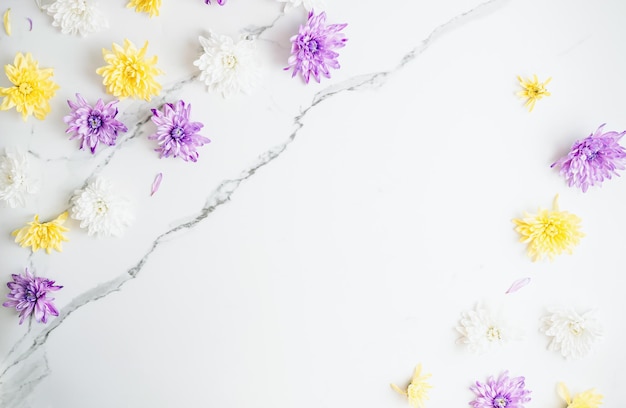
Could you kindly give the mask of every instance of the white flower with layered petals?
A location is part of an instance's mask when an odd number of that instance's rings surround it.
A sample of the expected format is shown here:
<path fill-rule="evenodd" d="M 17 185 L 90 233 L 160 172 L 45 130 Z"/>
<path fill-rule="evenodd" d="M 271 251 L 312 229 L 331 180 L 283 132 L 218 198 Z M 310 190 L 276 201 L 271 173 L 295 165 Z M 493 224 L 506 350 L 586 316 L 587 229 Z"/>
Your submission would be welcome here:
<path fill-rule="evenodd" d="M 80 221 L 80 227 L 88 229 L 88 235 L 95 235 L 100 237 L 113 236 L 119 237 L 132 222 L 134 218 L 131 209 L 131 204 L 129 200 L 118 195 L 114 190 L 113 184 L 109 180 L 99 177 L 87 183 L 89 184 L 82 190 L 77 190 L 71 200 L 70 217 Z"/>
<path fill-rule="evenodd" d="M 277 0 L 280 2 L 285 3 L 284 7 L 284 11 L 287 12 L 293 8 L 300 7 L 298 6 L 303 5 L 306 10 L 310 11 L 314 9 L 316 13 L 324 10 L 326 6 L 324 0 Z"/>
<path fill-rule="evenodd" d="M 209 32 L 208 39 L 200 35 L 199 40 L 205 52 L 193 63 L 201 70 L 200 79 L 207 85 L 209 92 L 220 92 L 224 98 L 239 93 L 249 93 L 259 80 L 259 67 L 255 44 L 254 40 L 242 39 L 235 43 L 230 37 Z"/>
<path fill-rule="evenodd" d="M 0 201 L 10 208 L 25 207 L 27 195 L 31 195 L 39 192 L 39 182 L 34 176 L 28 156 L 20 151 L 7 149 L 4 155 L 0 155 Z"/>
<path fill-rule="evenodd" d="M 587 355 L 591 350 L 592 346 L 602 338 L 602 327 L 600 323 L 593 315 L 593 311 L 589 311 L 581 315 L 574 310 L 554 309 L 541 319 L 541 330 L 552 339 L 548 346 L 548 350 L 559 352 L 563 357 L 578 359 Z"/>
<path fill-rule="evenodd" d="M 97 7 L 96 3 L 89 0 L 56 0 L 53 4 L 41 6 L 54 20 L 52 25 L 61 28 L 62 33 L 67 34 L 79 34 L 83 37 L 90 33 L 98 32 L 108 27 L 108 22 Z"/>
<path fill-rule="evenodd" d="M 494 313 L 486 306 L 479 304 L 474 309 L 462 313 L 459 324 L 456 328 L 461 335 L 457 342 L 458 343 L 467 345 L 468 349 L 475 353 L 482 354 L 497 345 L 501 345 L 511 340 L 516 340 L 521 337 L 520 332 L 517 328 L 510 326 L 500 313 Z"/>

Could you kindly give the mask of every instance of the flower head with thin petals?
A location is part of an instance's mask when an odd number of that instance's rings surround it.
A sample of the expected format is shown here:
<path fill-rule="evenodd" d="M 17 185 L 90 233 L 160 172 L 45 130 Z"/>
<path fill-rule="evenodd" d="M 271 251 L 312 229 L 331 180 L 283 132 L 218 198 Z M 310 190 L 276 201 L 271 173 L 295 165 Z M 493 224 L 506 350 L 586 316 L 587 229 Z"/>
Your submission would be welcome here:
<path fill-rule="evenodd" d="M 25 54 L 17 53 L 15 57 L 13 65 L 9 64 L 5 65 L 5 73 L 14 86 L 6 88 L 0 87 L 0 96 L 5 96 L 0 106 L 0 111 L 7 110 L 15 107 L 17 112 L 21 113 L 24 121 L 31 115 L 38 119 L 43 120 L 50 111 L 50 106 L 49 101 L 55 94 L 59 86 L 50 79 L 53 75 L 53 68 L 39 69 L 37 61 L 33 59 L 30 53 Z"/>
<path fill-rule="evenodd" d="M 33 276 L 26 267 L 23 275 L 12 274 L 13 281 L 6 283 L 11 292 L 6 296 L 10 299 L 2 304 L 5 307 L 15 308 L 19 313 L 20 320 L 19 324 L 23 323 L 25 319 L 34 314 L 36 322 L 47 323 L 49 315 L 58 316 L 58 311 L 53 303 L 54 299 L 49 297 L 47 293 L 57 291 L 63 287 L 55 285 L 55 281 Z"/>
<path fill-rule="evenodd" d="M 155 150 L 160 153 L 160 157 L 181 157 L 183 160 L 196 162 L 198 157 L 197 148 L 211 141 L 209 139 L 197 133 L 205 126 L 199 122 L 193 122 L 189 120 L 191 105 L 186 105 L 184 101 L 180 100 L 174 104 L 168 103 L 163 106 L 163 110 L 152 109 L 153 115 L 151 119 L 157 127 L 157 132 L 149 136 L 149 139 L 158 141 L 159 147 Z"/>
<path fill-rule="evenodd" d="M 287 12 L 292 9 L 297 7 L 302 6 L 308 11 L 315 9 L 320 10 L 324 10 L 326 6 L 324 0 L 277 0 L 280 2 L 284 3 L 284 11 Z"/>
<path fill-rule="evenodd" d="M 581 219 L 577 216 L 568 212 L 559 210 L 558 203 L 558 194 L 553 201 L 553 210 L 539 209 L 538 214 L 531 214 L 525 213 L 525 217 L 521 219 L 514 219 L 513 221 L 516 225 L 516 231 L 521 235 L 520 242 L 528 243 L 528 255 L 535 261 L 539 260 L 546 256 L 551 260 L 556 256 L 564 252 L 571 253 L 573 249 L 584 235 L 580 230 Z"/>
<path fill-rule="evenodd" d="M 117 194 L 112 182 L 107 179 L 101 177 L 97 177 L 89 182 L 85 188 L 75 191 L 74 195 L 71 199 L 70 217 L 80 221 L 80 227 L 88 229 L 88 235 L 95 235 L 101 237 L 114 236 L 119 237 L 132 222 L 134 218 L 131 209 L 131 205 L 129 200 Z"/>
<path fill-rule="evenodd" d="M 523 90 L 516 93 L 521 97 L 526 99 L 525 106 L 529 109 L 529 113 L 534 109 L 536 102 L 541 99 L 545 96 L 551 96 L 550 92 L 547 91 L 546 86 L 551 80 L 553 78 L 549 78 L 544 82 L 542 83 L 538 81 L 537 75 L 533 75 L 532 79 L 530 78 L 525 80 L 519 76 L 517 78 Z"/>
<path fill-rule="evenodd" d="M 34 194 L 38 192 L 40 186 L 38 181 L 33 175 L 30 161 L 27 155 L 17 150 L 7 149 L 4 154 L 0 156 L 0 201 L 12 208 L 19 207 L 24 207 L 26 203 L 26 196 Z"/>
<path fill-rule="evenodd" d="M 209 91 L 221 93 L 225 98 L 240 92 L 249 93 L 259 80 L 258 65 L 255 44 L 255 40 L 244 39 L 234 42 L 230 37 L 209 32 L 208 38 L 200 36 L 199 40 L 205 52 L 194 63 L 201 71 L 199 79 L 207 85 Z"/>
<path fill-rule="evenodd" d="M 71 114 L 64 117 L 64 121 L 68 126 L 66 133 L 71 134 L 70 140 L 77 138 L 81 139 L 80 149 L 88 148 L 93 155 L 99 142 L 111 146 L 115 145 L 118 134 L 118 132 L 127 132 L 127 127 L 115 118 L 118 112 L 115 106 L 118 102 L 117 100 L 110 102 L 106 104 L 99 98 L 94 107 L 90 106 L 85 99 L 80 96 L 80 94 L 76 94 L 77 101 L 75 102 L 68 100 L 68 104 L 72 110 Z"/>
<path fill-rule="evenodd" d="M 478 381 L 469 389 L 476 394 L 476 398 L 469 404 L 474 408 L 524 408 L 524 404 L 532 399 L 528 396 L 531 392 L 525 388 L 525 378 L 522 376 L 512 378 L 508 376 L 508 371 L 505 371 L 496 379 L 491 375 L 485 384 Z"/>
<path fill-rule="evenodd" d="M 295 77 L 300 72 L 307 84 L 311 76 L 318 82 L 320 82 L 320 75 L 330 79 L 330 72 L 328 68 L 339 69 L 340 65 L 337 59 L 339 55 L 335 50 L 344 46 L 347 39 L 341 32 L 348 24 L 326 24 L 326 12 L 316 15 L 312 9 L 308 15 L 308 20 L 305 26 L 300 26 L 299 33 L 291 38 L 292 46 L 292 54 L 288 60 L 289 66 L 284 70 L 293 70 L 292 77 Z"/>
<path fill-rule="evenodd" d="M 144 12 L 149 13 L 150 17 L 159 16 L 159 11 L 163 0 L 130 0 L 128 4 L 127 3 L 127 8 L 133 8 L 134 6 L 136 12 Z"/>
<path fill-rule="evenodd" d="M 422 374 L 422 365 L 418 364 L 415 369 L 410 383 L 405 391 L 395 384 L 391 384 L 391 388 L 398 393 L 407 397 L 411 406 L 415 408 L 423 408 L 426 400 L 428 400 L 428 390 L 433 387 L 425 380 L 431 377 L 431 374 Z"/>
<path fill-rule="evenodd" d="M 491 309 L 484 305 L 478 304 L 474 310 L 470 310 L 462 313 L 460 324 L 456 328 L 461 335 L 457 342 L 466 345 L 470 351 L 480 354 L 485 352 L 493 347 L 497 345 L 502 345 L 511 340 L 515 340 L 519 338 L 520 334 L 518 330 L 510 326 L 504 318 L 499 314 L 494 313 Z"/>
<path fill-rule="evenodd" d="M 613 175 L 618 176 L 617 170 L 624 170 L 626 166 L 626 149 L 619 144 L 619 140 L 625 135 L 626 131 L 618 133 L 614 131 L 603 132 L 604 123 L 596 131 L 586 138 L 575 142 L 567 155 L 554 162 L 551 167 L 560 166 L 560 174 L 566 178 L 569 186 L 575 186 L 586 192 L 589 186 L 599 185 L 606 179 L 611 179 Z"/>
<path fill-rule="evenodd" d="M 61 33 L 73 35 L 78 34 L 84 37 L 88 34 L 100 31 L 108 27 L 108 22 L 95 3 L 90 0 L 57 0 L 49 5 L 43 5 L 42 7 L 54 20 L 52 26 L 61 28 Z"/>
<path fill-rule="evenodd" d="M 574 310 L 554 309 L 541 319 L 541 331 L 545 333 L 551 340 L 548 346 L 548 350 L 559 352 L 563 357 L 568 358 L 579 359 L 588 355 L 591 350 L 593 345 L 601 339 L 603 331 L 600 323 L 594 316 L 593 311 L 589 311 L 581 315 Z"/>
<path fill-rule="evenodd" d="M 216 0 L 217 2 L 217 4 L 222 5 L 220 6 L 225 5 L 227 0 Z M 205 4 L 211 4 L 211 1 L 209 0 L 204 0 L 205 2 Z"/>
<path fill-rule="evenodd" d="M 596 392 L 594 388 L 575 395 L 573 398 L 571 397 L 568 389 L 564 383 L 558 383 L 558 392 L 561 397 L 568 404 L 566 408 L 598 408 L 603 402 L 603 395 Z"/>
<path fill-rule="evenodd" d="M 14 241 L 24 247 L 31 247 L 33 252 L 43 249 L 49 254 L 53 248 L 60 253 L 62 250 L 61 242 L 69 240 L 62 234 L 70 230 L 62 225 L 68 217 L 68 212 L 64 212 L 52 221 L 43 223 L 39 222 L 39 216 L 35 214 L 34 219 L 25 226 L 12 232 L 12 235 L 16 237 Z"/>
<path fill-rule="evenodd" d="M 154 77 L 163 73 L 160 69 L 156 68 L 157 56 L 146 58 L 146 53 L 148 45 L 147 40 L 141 49 L 137 49 L 133 43 L 126 39 L 123 47 L 113 43 L 112 52 L 103 48 L 103 56 L 105 61 L 108 65 L 98 68 L 96 73 L 103 76 L 103 84 L 107 87 L 107 92 L 121 99 L 128 97 L 139 98 L 149 101 L 151 97 L 159 94 L 161 90 L 161 85 L 157 83 Z"/>

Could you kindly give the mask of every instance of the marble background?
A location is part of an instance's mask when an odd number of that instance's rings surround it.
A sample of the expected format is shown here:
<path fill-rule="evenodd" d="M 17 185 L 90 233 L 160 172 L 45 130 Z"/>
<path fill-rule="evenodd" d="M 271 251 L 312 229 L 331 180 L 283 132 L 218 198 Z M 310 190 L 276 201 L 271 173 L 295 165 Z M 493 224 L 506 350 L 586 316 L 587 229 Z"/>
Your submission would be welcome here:
<path fill-rule="evenodd" d="M 12 7 L 13 35 L 0 34 L 0 63 L 10 64 L 17 52 L 31 52 L 43 67 L 53 67 L 59 88 L 47 119 L 22 121 L 15 110 L 0 113 L 0 147 L 22 146 L 42 170 L 43 189 L 24 209 L 0 209 L 0 270 L 3 282 L 27 266 L 65 286 L 55 297 L 61 313 L 47 324 L 19 324 L 14 310 L 0 309 L 0 391 L 2 407 L 65 408 L 154 407 L 405 407 L 408 403 L 389 388 L 389 382 L 405 385 L 418 361 L 432 374 L 429 407 L 466 406 L 473 397 L 469 385 L 508 368 L 512 375 L 525 375 L 533 399 L 527 407 L 562 407 L 555 385 L 564 380 L 574 393 L 595 387 L 605 395 L 605 407 L 624 407 L 626 303 L 622 288 L 626 239 L 626 180 L 619 177 L 585 193 L 569 188 L 550 164 L 567 151 L 574 140 L 588 135 L 604 122 L 610 130 L 626 130 L 626 29 L 624 0 L 564 0 L 328 1 L 329 21 L 349 24 L 345 31 L 349 39 L 331 79 L 307 85 L 283 70 L 289 55 L 290 39 L 307 16 L 302 8 L 285 14 L 274 0 L 230 0 L 224 8 L 197 0 L 164 0 L 159 18 L 125 9 L 126 0 L 100 0 L 100 6 L 111 22 L 108 30 L 82 38 L 61 34 L 31 0 L 4 0 L 1 11 Z M 115 147 L 100 149 L 94 157 L 65 136 L 66 101 L 79 92 L 89 100 L 110 99 L 94 70 L 103 65 L 101 50 L 126 38 L 138 45 L 149 40 L 148 55 L 158 55 L 164 92 L 151 102 L 125 100 L 119 104 L 121 119 L 130 128 Z M 46 220 L 66 210 L 71 193 L 96 173 L 111 179 L 135 202 L 136 221 L 121 239 L 92 238 L 73 221 L 62 253 L 32 253 L 14 243 L 10 233 L 38 214 Z M 206 92 L 192 63 L 201 52 L 197 38 L 209 29 L 232 36 L 258 34 L 264 82 L 252 95 L 227 99 Z M 573 253 L 552 261 L 530 262 L 510 220 L 550 204 L 557 193 L 562 208 L 581 216 L 586 236 Z M 212 142 L 201 149 L 198 163 L 159 158 L 147 136 L 154 131 L 149 109 L 181 98 L 192 104 L 192 117 L 205 123 L 204 133 Z M 553 305 L 596 311 L 605 328 L 605 339 L 585 359 L 570 361 L 546 349 L 549 339 L 539 332 L 539 318 Z M 500 304 L 524 330 L 526 337 L 480 357 L 455 344 L 459 315 L 481 300 Z M 517 96 L 517 76 L 552 77 L 551 93 L 530 114 Z M 532 283 L 515 294 L 503 295 L 514 279 L 529 276 Z M 150 185 L 158 172 L 164 175 L 160 190 L 151 198 Z M 26 17 L 33 19 L 33 31 L 28 31 Z M 0 86 L 10 85 L 2 72 Z"/>

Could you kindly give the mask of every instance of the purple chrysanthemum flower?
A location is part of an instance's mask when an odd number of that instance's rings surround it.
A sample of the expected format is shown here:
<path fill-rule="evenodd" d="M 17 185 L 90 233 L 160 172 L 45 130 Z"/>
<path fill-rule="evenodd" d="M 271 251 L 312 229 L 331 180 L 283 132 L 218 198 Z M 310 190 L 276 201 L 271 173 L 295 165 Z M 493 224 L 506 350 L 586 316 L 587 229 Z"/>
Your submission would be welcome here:
<path fill-rule="evenodd" d="M 220 5 L 224 5 L 226 2 L 226 0 L 217 0 L 217 3 Z M 211 0 L 205 0 L 205 4 L 211 4 Z"/>
<path fill-rule="evenodd" d="M 336 24 L 326 25 L 326 16 L 325 11 L 316 16 L 312 9 L 308 15 L 308 19 L 307 24 L 299 27 L 299 33 L 291 38 L 292 46 L 292 54 L 288 60 L 289 66 L 285 70 L 293 69 L 292 78 L 300 71 L 306 83 L 308 83 L 311 75 L 320 83 L 320 73 L 327 78 L 330 78 L 329 68 L 337 69 L 341 68 L 336 58 L 340 55 L 334 50 L 345 46 L 347 39 L 340 31 L 345 28 L 348 24 Z"/>
<path fill-rule="evenodd" d="M 55 281 L 33 276 L 26 267 L 24 275 L 11 274 L 13 281 L 6 284 L 11 291 L 7 296 L 10 300 L 3 303 L 4 307 L 15 308 L 19 313 L 20 319 L 19 324 L 22 324 L 25 319 L 34 314 L 36 321 L 46 323 L 49 315 L 58 316 L 58 311 L 52 301 L 55 299 L 47 297 L 48 292 L 57 291 L 63 287 L 54 285 Z"/>
<path fill-rule="evenodd" d="M 64 122 L 69 125 L 65 133 L 72 133 L 70 140 L 77 138 L 81 139 L 80 150 L 87 146 L 93 155 L 99 142 L 110 146 L 114 146 L 119 132 L 127 132 L 127 127 L 115 118 L 118 112 L 115 106 L 118 102 L 117 100 L 104 104 L 103 99 L 98 99 L 95 106 L 92 108 L 80 94 L 76 94 L 77 102 L 67 101 L 73 112 L 69 115 L 64 117 Z"/>
<path fill-rule="evenodd" d="M 470 387 L 470 390 L 474 392 L 477 396 L 475 400 L 469 403 L 473 408 L 524 408 L 524 404 L 532 399 L 528 395 L 532 392 L 525 389 L 525 379 L 523 376 L 512 378 L 508 377 L 508 371 L 504 371 L 496 381 L 491 375 L 485 384 L 477 381 L 475 385 Z"/>
<path fill-rule="evenodd" d="M 611 179 L 613 175 L 619 176 L 616 170 L 624 170 L 626 166 L 626 150 L 619 144 L 619 140 L 623 137 L 626 131 L 619 133 L 614 131 L 603 133 L 602 129 L 606 124 L 602 124 L 596 131 L 585 139 L 576 141 L 567 155 L 553 163 L 550 167 L 560 166 L 560 173 L 565 176 L 569 186 L 575 186 L 581 188 L 585 193 L 589 186 L 600 185 L 604 179 Z"/>
<path fill-rule="evenodd" d="M 176 157 L 180 156 L 183 160 L 196 162 L 198 157 L 196 148 L 210 142 L 209 139 L 197 133 L 205 126 L 199 122 L 190 122 L 189 116 L 191 105 L 186 106 L 184 101 L 180 100 L 174 104 L 168 103 L 163 106 L 163 112 L 156 109 L 152 109 L 153 115 L 151 119 L 157 125 L 157 133 L 148 136 L 149 139 L 158 140 L 159 148 L 154 150 L 160 153 L 160 157 Z"/>

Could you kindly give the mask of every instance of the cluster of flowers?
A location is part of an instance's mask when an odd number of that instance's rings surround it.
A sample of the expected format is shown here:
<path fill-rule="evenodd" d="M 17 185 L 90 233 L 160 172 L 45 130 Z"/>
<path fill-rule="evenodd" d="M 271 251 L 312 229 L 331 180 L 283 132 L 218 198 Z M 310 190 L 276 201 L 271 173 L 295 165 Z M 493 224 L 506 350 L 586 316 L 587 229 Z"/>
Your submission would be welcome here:
<path fill-rule="evenodd" d="M 469 389 L 477 396 L 468 404 L 475 408 L 524 408 L 524 404 L 531 400 L 531 391 L 526 388 L 525 377 L 521 376 L 515 377 L 510 377 L 508 371 L 504 371 L 496 378 L 489 376 L 486 382 L 477 381 Z M 415 408 L 423 408 L 426 400 L 428 400 L 428 391 L 432 387 L 427 381 L 432 375 L 422 373 L 422 365 L 418 363 L 409 384 L 405 390 L 394 384 L 390 384 L 392 389 L 408 398 L 409 403 Z M 564 383 L 558 383 L 557 388 L 558 395 L 564 400 L 568 408 L 597 408 L 602 404 L 604 396 L 593 389 L 572 396 Z"/>
<path fill-rule="evenodd" d="M 540 331 L 550 338 L 548 350 L 557 352 L 567 359 L 579 359 L 588 355 L 595 343 L 602 339 L 603 333 L 602 324 L 596 319 L 593 309 L 581 314 L 574 310 L 562 308 L 550 309 L 540 320 Z M 501 346 L 512 340 L 519 340 L 522 336 L 522 331 L 517 327 L 510 325 L 502 312 L 495 313 L 490 307 L 479 303 L 474 309 L 462 313 L 459 324 L 456 328 L 460 335 L 456 343 L 465 345 L 471 352 L 482 354 L 494 347 Z"/>
<path fill-rule="evenodd" d="M 604 123 L 586 138 L 575 141 L 567 154 L 551 164 L 550 168 L 559 167 L 561 175 L 565 178 L 569 187 L 577 187 L 586 193 L 591 186 L 600 186 L 605 180 L 619 175 L 618 170 L 626 169 L 626 149 L 618 143 L 626 132 L 604 131 Z M 559 210 L 557 201 L 558 197 L 554 199 L 553 210 L 540 209 L 537 214 L 525 214 L 525 218 L 512 220 L 516 225 L 516 230 L 521 236 L 520 241 L 528 244 L 528 254 L 534 261 L 547 257 L 552 260 L 555 256 L 564 253 L 570 253 L 584 235 L 580 230 L 581 219 L 573 214 Z M 535 74 L 531 79 L 524 79 L 518 76 L 519 83 L 523 89 L 517 94 L 526 99 L 526 105 L 530 112 L 534 109 L 536 102 L 546 96 L 551 96 L 546 87 L 551 78 L 541 83 Z"/>
<path fill-rule="evenodd" d="M 319 10 L 324 8 L 324 3 L 318 0 L 277 0 L 285 4 L 285 10 L 302 5 L 309 11 L 308 20 L 291 39 L 292 45 L 292 53 L 285 70 L 292 70 L 292 77 L 300 73 L 307 84 L 312 76 L 318 83 L 322 77 L 330 78 L 330 69 L 340 69 L 337 49 L 344 47 L 347 40 L 342 31 L 348 24 L 326 24 L 326 12 L 314 13 L 314 7 Z M 227 96 L 239 92 L 248 93 L 258 81 L 258 59 L 255 53 L 255 40 L 246 37 L 236 42 L 231 38 L 209 31 L 209 38 L 198 37 L 205 53 L 195 64 L 202 72 L 200 79 L 205 82 L 209 90 L 220 92 Z M 82 36 L 108 28 L 108 22 L 95 3 L 89 0 L 56 0 L 53 4 L 41 6 L 53 19 L 53 26 L 59 27 L 64 34 L 78 34 Z M 105 74 L 105 85 L 109 87 L 109 92 L 116 96 L 131 96 L 135 94 L 143 98 L 159 92 L 160 88 L 152 78 L 160 72 L 153 67 L 156 57 L 145 63 L 150 66 L 137 83 L 143 89 L 132 89 L 126 81 L 115 80 Z M 158 16 L 162 0 L 130 0 L 127 6 L 138 12 L 148 13 L 151 17 Z M 125 54 L 130 59 L 126 46 L 124 52 L 114 44 L 115 55 Z M 216 0 L 219 5 L 225 5 L 227 0 Z M 210 0 L 204 0 L 206 4 L 211 4 Z M 135 49 L 132 55 L 138 55 Z M 116 58 L 112 54 L 109 59 Z M 141 51 L 145 53 L 145 46 Z"/>
<path fill-rule="evenodd" d="M 157 66 L 157 56 L 147 57 L 148 41 L 139 49 L 129 39 L 121 46 L 113 42 L 111 50 L 102 50 L 106 65 L 97 69 L 107 93 L 118 99 L 105 103 L 101 98 L 92 106 L 78 93 L 75 101 L 67 100 L 72 113 L 64 117 L 70 139 L 80 139 L 80 149 L 95 153 L 99 145 L 115 146 L 119 133 L 128 132 L 127 126 L 117 119 L 119 100 L 130 97 L 149 101 L 162 91 L 156 77 L 164 73 Z M 80 221 L 80 227 L 97 236 L 120 236 L 133 220 L 130 201 L 116 193 L 112 183 L 98 176 L 72 195 L 70 209 L 49 222 L 40 222 L 38 214 L 25 226 L 12 232 L 16 242 L 32 250 L 61 251 L 67 229 L 64 224 L 68 217 Z M 193 63 L 200 71 L 199 79 L 209 90 L 227 97 L 240 93 L 249 93 L 259 81 L 259 67 L 255 39 L 247 37 L 237 40 L 209 31 L 207 37 L 198 37 L 204 52 Z M 277 0 L 285 4 L 285 11 L 302 5 L 309 11 L 307 20 L 291 38 L 291 54 L 284 69 L 301 76 L 306 83 L 330 77 L 330 69 L 340 69 L 337 50 L 345 46 L 347 39 L 343 33 L 346 24 L 327 24 L 325 12 L 315 13 L 314 9 L 323 9 L 323 3 L 315 0 Z M 604 124 L 586 138 L 575 141 L 567 155 L 554 162 L 551 167 L 558 167 L 570 187 L 575 186 L 584 192 L 626 169 L 626 150 L 618 143 L 626 132 L 604 131 Z M 59 88 L 52 78 L 52 68 L 41 69 L 30 54 L 17 53 L 13 63 L 5 66 L 5 72 L 13 86 L 0 89 L 0 111 L 15 108 L 25 121 L 31 116 L 43 120 L 50 111 L 50 100 Z M 528 244 L 528 254 L 534 261 L 571 252 L 583 236 L 578 216 L 558 209 L 558 195 L 551 210 L 543 209 L 513 221 L 522 241 Z M 191 106 L 181 100 L 151 109 L 157 130 L 147 138 L 157 141 L 159 157 L 177 157 L 193 162 L 199 160 L 198 148 L 211 141 L 199 134 L 204 124 L 190 120 Z M 590 311 L 581 315 L 574 311 L 557 309 L 543 317 L 541 329 L 551 340 L 548 348 L 567 358 L 584 357 L 603 333 Z M 22 275 L 13 274 L 7 301 L 2 305 L 17 309 L 21 324 L 32 315 L 38 322 L 47 323 L 49 316 L 59 316 L 49 293 L 62 289 L 54 281 L 34 276 L 27 268 Z M 457 329 L 461 335 L 460 342 L 476 353 L 518 337 L 518 331 L 481 306 L 464 313 Z M 108 21 L 91 0 L 57 0 L 43 8 L 53 19 L 52 24 L 65 34 L 85 36 L 108 27 Z M 530 399 L 524 377 L 510 377 L 506 370 L 496 378 L 490 376 L 485 383 L 478 381 L 470 388 L 477 396 L 470 404 L 475 408 L 522 408 Z M 11 207 L 24 206 L 27 195 L 36 193 L 38 189 L 36 178 L 32 176 L 27 156 L 20 152 L 8 150 L 0 158 L 0 200 Z M 406 390 L 392 384 L 393 389 L 407 397 L 413 406 L 422 407 L 430 386 L 419 364 Z M 559 384 L 558 391 L 570 408 L 594 408 L 600 405 L 603 397 L 592 389 L 572 397 L 564 384 Z M 529 112 L 533 110 L 537 101 L 550 94 L 546 87 L 550 80 L 541 83 L 535 75 L 531 80 L 518 77 Z M 159 16 L 162 0 L 129 0 L 127 6 L 152 17 Z M 225 5 L 227 0 L 215 0 L 219 6 Z M 152 189 L 158 188 L 159 177 Z"/>

